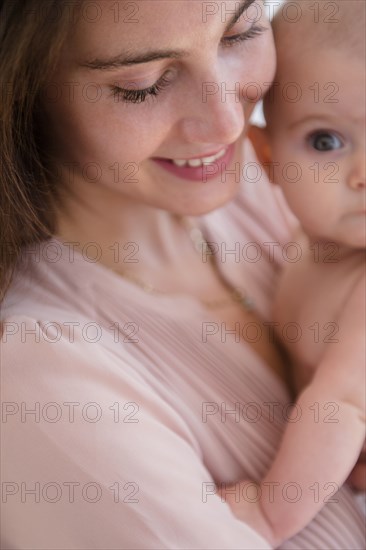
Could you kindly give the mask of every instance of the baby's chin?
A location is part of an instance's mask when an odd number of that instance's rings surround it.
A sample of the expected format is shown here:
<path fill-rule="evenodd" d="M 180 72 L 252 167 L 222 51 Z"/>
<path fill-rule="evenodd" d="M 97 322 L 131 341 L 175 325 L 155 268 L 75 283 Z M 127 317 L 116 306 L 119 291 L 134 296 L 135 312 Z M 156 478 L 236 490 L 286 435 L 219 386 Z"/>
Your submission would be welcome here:
<path fill-rule="evenodd" d="M 327 249 L 331 254 L 331 249 L 337 257 L 348 255 L 353 252 L 366 251 L 366 231 L 358 234 L 337 235 L 333 234 L 321 235 L 308 232 L 303 228 L 303 230 L 306 234 L 308 238 L 310 247 L 315 245 L 325 253 Z"/>
<path fill-rule="evenodd" d="M 340 244 L 351 249 L 360 250 L 366 250 L 366 219 L 363 230 L 352 233 L 351 232 L 346 236 L 340 240 Z"/>

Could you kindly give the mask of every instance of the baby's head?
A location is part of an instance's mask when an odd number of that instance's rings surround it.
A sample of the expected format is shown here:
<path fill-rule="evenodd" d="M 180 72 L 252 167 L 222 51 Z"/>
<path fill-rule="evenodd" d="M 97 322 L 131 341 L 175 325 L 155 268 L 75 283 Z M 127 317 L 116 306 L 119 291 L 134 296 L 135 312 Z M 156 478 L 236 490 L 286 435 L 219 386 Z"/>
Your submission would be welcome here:
<path fill-rule="evenodd" d="M 265 99 L 264 109 L 267 126 L 265 133 L 266 161 L 275 163 L 271 166 L 271 175 L 274 182 L 280 184 L 291 208 L 300 221 L 305 232 L 313 239 L 337 242 L 351 248 L 365 248 L 366 219 L 365 210 L 365 39 L 365 0 L 310 1 L 302 0 L 295 2 L 286 2 L 276 15 L 273 24 L 278 57 L 278 66 L 274 84 Z"/>

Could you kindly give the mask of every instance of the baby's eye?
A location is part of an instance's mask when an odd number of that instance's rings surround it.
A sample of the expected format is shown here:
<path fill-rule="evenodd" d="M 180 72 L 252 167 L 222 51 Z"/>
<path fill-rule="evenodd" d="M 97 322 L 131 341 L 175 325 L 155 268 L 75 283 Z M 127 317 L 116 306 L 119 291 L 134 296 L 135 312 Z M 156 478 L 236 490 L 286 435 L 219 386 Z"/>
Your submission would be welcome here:
<path fill-rule="evenodd" d="M 342 142 L 339 137 L 335 134 L 331 132 L 323 131 L 317 132 L 312 134 L 309 138 L 309 142 L 312 147 L 318 151 L 322 152 L 335 150 L 340 148 L 343 146 Z"/>

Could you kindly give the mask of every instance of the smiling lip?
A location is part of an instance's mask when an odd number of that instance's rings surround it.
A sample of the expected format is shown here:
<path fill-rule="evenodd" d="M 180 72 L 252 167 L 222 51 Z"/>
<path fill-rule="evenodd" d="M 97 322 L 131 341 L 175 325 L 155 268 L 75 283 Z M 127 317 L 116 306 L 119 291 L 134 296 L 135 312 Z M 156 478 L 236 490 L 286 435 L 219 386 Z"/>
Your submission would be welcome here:
<path fill-rule="evenodd" d="M 212 179 L 218 179 L 230 164 L 233 158 L 235 151 L 236 142 L 228 147 L 225 153 L 221 158 L 206 165 L 202 165 L 198 167 L 192 167 L 186 166 L 180 167 L 174 164 L 171 159 L 152 158 L 153 161 L 162 168 L 179 178 L 182 179 L 204 183 Z M 199 159 L 203 157 L 195 157 Z"/>
<path fill-rule="evenodd" d="M 199 155 L 194 156 L 190 157 L 182 157 L 176 158 L 173 160 L 192 160 L 205 158 L 215 156 L 224 149 L 228 147 L 229 146 L 222 146 L 221 148 L 213 152 L 203 153 Z M 164 158 L 156 157 L 152 159 L 155 160 L 168 160 L 170 161 L 174 159 L 168 158 Z"/>

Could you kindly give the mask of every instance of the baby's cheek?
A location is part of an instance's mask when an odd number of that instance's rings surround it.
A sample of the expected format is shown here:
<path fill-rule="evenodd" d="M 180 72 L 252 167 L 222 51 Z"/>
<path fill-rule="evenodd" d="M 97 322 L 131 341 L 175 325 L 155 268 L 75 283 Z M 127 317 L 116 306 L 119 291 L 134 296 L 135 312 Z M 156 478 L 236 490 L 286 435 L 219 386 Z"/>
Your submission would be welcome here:
<path fill-rule="evenodd" d="M 272 143 L 272 169 L 274 182 L 282 187 L 286 192 L 290 193 L 294 190 L 294 186 L 299 187 L 299 183 L 302 181 L 303 175 L 302 164 L 300 160 L 293 150 L 291 142 L 284 134 L 279 132 Z"/>
<path fill-rule="evenodd" d="M 275 162 L 273 166 L 274 180 L 281 188 L 288 204 L 293 213 L 300 219 L 312 223 L 315 214 L 314 203 L 314 198 L 303 174 L 303 168 L 301 164 L 295 160 L 290 160 L 288 156 L 285 159 Z"/>

